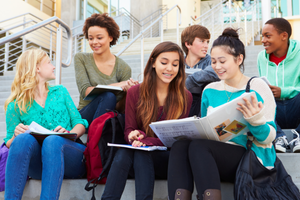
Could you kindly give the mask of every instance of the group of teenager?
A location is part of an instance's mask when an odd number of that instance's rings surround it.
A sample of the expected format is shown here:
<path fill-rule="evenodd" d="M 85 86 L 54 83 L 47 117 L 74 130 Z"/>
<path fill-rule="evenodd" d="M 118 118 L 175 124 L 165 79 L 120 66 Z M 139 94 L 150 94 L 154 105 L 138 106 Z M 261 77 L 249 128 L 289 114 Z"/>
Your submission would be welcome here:
<path fill-rule="evenodd" d="M 134 146 L 162 146 L 162 143 L 149 126 L 150 122 L 183 118 L 194 115 L 204 117 L 218 107 L 242 95 L 250 78 L 244 75 L 245 48 L 238 35 L 237 30 L 228 27 L 213 43 L 209 55 L 208 50 L 210 34 L 205 27 L 198 25 L 187 27 L 181 34 L 182 47 L 186 56 L 177 44 L 170 42 L 162 42 L 154 48 L 145 67 L 142 84 L 132 79 L 130 67 L 120 58 L 111 53 L 110 47 L 116 44 L 120 34 L 119 28 L 115 21 L 106 14 L 94 14 L 85 21 L 83 32 L 91 47 L 92 53 L 76 53 L 74 60 L 77 86 L 80 94 L 79 106 L 76 108 L 66 88 L 62 85 L 50 86 L 47 81 L 55 79 L 54 71 L 55 69 L 46 53 L 39 49 L 30 49 L 21 54 L 16 64 L 16 75 L 11 87 L 11 94 L 5 103 L 7 134 L 4 140 L 9 152 L 6 169 L 5 196 L 6 200 L 21 199 L 28 176 L 42 181 L 40 199 L 58 199 L 63 179 L 83 178 L 86 172 L 83 154 L 85 147 L 79 139 L 87 130 L 92 121 L 106 112 L 106 109 L 115 110 L 125 113 L 125 126 L 124 137 L 126 141 Z M 246 148 L 247 135 L 241 135 L 226 143 L 202 139 L 192 140 L 178 140 L 168 151 L 154 151 L 150 152 L 121 148 L 116 152 L 101 199 L 120 199 L 128 177 L 135 178 L 136 199 L 153 199 L 154 179 L 168 179 L 168 199 L 191 199 L 195 183 L 199 199 L 221 199 L 220 181 L 234 182 L 237 168 Z M 265 48 L 258 56 L 259 76 L 266 76 L 270 83 L 268 86 L 262 79 L 256 78 L 250 81 L 250 90 L 256 93 L 256 97 L 252 96 L 250 101 L 244 99 L 244 104 L 238 104 L 238 109 L 243 115 L 251 132 L 255 138 L 252 148 L 262 165 L 273 169 L 276 156 L 275 148 L 272 144 L 276 137 L 276 146 L 283 151 L 289 144 L 281 128 L 294 128 L 294 149 L 298 151 L 299 113 L 298 94 L 300 90 L 298 60 L 299 42 L 291 39 L 291 26 L 285 19 L 276 18 L 268 21 L 264 26 L 262 32 L 262 42 Z M 48 129 L 61 133 L 77 133 L 78 140 L 72 141 L 55 135 L 46 137 L 41 146 L 28 131 L 28 125 L 34 121 Z M 98 84 L 122 87 L 124 92 L 118 95 L 108 92 L 100 94 L 92 101 L 84 100 L 88 93 Z M 185 68 L 197 68 L 202 69 L 186 77 Z"/>

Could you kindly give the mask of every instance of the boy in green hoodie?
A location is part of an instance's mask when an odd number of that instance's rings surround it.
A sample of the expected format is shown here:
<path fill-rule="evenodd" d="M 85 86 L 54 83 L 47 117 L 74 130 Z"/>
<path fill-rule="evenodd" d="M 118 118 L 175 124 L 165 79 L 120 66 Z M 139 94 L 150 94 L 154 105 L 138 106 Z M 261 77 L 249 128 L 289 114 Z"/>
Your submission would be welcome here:
<path fill-rule="evenodd" d="M 300 126 L 299 124 L 300 120 L 300 94 L 299 96 L 300 88 L 300 42 L 295 40 L 290 39 L 292 31 L 290 23 L 286 20 L 282 18 L 273 18 L 265 23 L 265 25 L 262 30 L 262 42 L 265 50 L 259 53 L 258 58 L 258 68 L 260 76 L 265 76 L 271 84 L 269 86 L 275 98 L 277 106 L 276 114 L 277 130 L 277 138 L 275 142 L 275 147 L 278 152 L 286 152 L 286 150 L 290 145 L 294 145 L 293 152 L 300 152 L 300 142 L 299 138 Z M 288 129 L 293 129 L 294 138 L 289 144 L 285 135 L 281 128 Z"/>

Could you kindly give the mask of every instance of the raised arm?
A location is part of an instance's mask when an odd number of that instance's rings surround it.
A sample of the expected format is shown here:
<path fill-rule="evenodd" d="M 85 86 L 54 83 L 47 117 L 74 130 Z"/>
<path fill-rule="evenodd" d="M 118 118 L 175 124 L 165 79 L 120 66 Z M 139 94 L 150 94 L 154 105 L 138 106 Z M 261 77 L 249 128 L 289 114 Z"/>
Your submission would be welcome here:
<path fill-rule="evenodd" d="M 249 129 L 258 142 L 262 144 L 271 144 L 274 139 L 275 139 L 276 135 L 276 126 L 274 121 L 275 117 L 276 105 L 274 98 L 271 91 L 266 83 L 262 80 L 257 78 L 252 80 L 251 86 L 250 88 L 256 92 L 257 100 L 252 98 L 252 102 L 252 104 L 257 104 L 259 101 L 258 106 L 252 106 L 258 108 L 257 112 L 254 115 L 244 114 L 244 117 L 250 125 L 249 124 Z M 248 113 L 255 112 L 249 109 Z M 247 104 L 251 103 L 250 102 L 246 103 Z"/>

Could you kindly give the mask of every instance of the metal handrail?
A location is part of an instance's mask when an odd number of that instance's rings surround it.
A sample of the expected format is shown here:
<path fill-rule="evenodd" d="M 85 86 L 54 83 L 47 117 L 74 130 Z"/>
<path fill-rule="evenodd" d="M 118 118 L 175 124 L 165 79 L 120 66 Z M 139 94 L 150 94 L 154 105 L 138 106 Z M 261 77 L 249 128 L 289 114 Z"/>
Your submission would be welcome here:
<path fill-rule="evenodd" d="M 26 35 L 27 34 L 44 27 L 52 23 L 57 23 L 59 27 L 56 27 L 56 78 L 55 82 L 56 84 L 60 84 L 61 80 L 61 66 L 66 67 L 67 67 L 71 64 L 72 58 L 72 32 L 68 25 L 60 19 L 55 16 L 50 18 L 31 26 L 24 29 L 16 33 L 14 33 L 5 37 L 0 39 L 0 46 L 19 38 Z M 62 46 L 63 32 L 62 28 L 66 29 L 67 39 L 67 58 L 65 62 L 62 62 Z"/>
<path fill-rule="evenodd" d="M 37 16 L 36 16 L 31 13 L 27 12 L 28 13 L 21 14 L 7 19 L 0 21 L 0 23 L 2 23 L 10 20 L 15 19 L 17 18 L 28 14 L 33 16 L 34 17 L 35 17 L 41 20 L 42 22 L 43 20 L 42 19 Z"/>
<path fill-rule="evenodd" d="M 26 28 L 18 32 L 0 39 L 0 46 L 8 42 L 12 41 L 38 29 L 43 27 L 51 23 L 55 22 L 61 25 L 67 31 L 68 41 L 68 58 L 66 62 L 61 64 L 65 67 L 68 67 L 71 63 L 72 53 L 71 48 L 72 50 L 72 45 L 71 30 L 67 24 L 57 17 L 55 16 L 48 19 L 38 23 L 32 26 Z"/>
<path fill-rule="evenodd" d="M 168 6 L 164 5 L 163 6 L 149 15 L 140 20 L 140 24 L 144 25 L 143 26 L 149 23 L 150 22 L 154 21 L 153 20 L 161 15 L 162 12 L 163 14 L 164 9 L 167 9 L 167 7 Z"/>
<path fill-rule="evenodd" d="M 147 31 L 149 29 L 160 20 L 167 14 L 176 7 L 179 9 L 180 13 L 180 21 L 179 25 L 181 25 L 181 9 L 177 4 L 175 5 L 163 14 L 153 22 L 146 28 L 141 31 L 135 38 L 134 37 L 130 43 L 129 43 L 115 55 L 118 56 L 119 56 L 130 46 L 139 38 L 143 35 L 143 33 Z M 0 44 L 1 46 L 1 42 Z"/>
<path fill-rule="evenodd" d="M 120 8 L 111 12 L 110 14 L 111 14 L 118 11 L 120 12 L 122 10 L 126 11 L 123 13 L 127 13 L 128 16 L 129 14 L 129 17 L 135 21 L 139 26 L 141 26 L 140 23 L 140 21 L 131 14 L 128 10 L 123 7 Z"/>
<path fill-rule="evenodd" d="M 30 21 L 27 21 L 23 23 L 13 26 L 7 29 L 2 30 L 1 29 L 0 34 L 6 33 L 6 32 L 19 27 L 22 26 L 23 26 L 32 22 L 34 21 L 32 20 L 28 20 Z"/>
<path fill-rule="evenodd" d="M 197 18 L 194 18 L 192 15 L 191 18 L 193 21 L 196 21 L 200 19 L 204 17 L 202 16 L 206 16 L 209 12 L 211 12 L 221 4 L 222 4 L 228 0 L 224 0 L 222 1 L 215 5 L 215 6 L 204 13 Z"/>

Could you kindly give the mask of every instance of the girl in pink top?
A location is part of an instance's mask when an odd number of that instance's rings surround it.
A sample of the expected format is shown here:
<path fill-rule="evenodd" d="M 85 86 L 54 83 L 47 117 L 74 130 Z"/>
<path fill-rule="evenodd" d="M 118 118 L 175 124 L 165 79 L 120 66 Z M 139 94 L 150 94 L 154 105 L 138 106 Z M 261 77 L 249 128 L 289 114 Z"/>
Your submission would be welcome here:
<path fill-rule="evenodd" d="M 144 79 L 142 84 L 131 87 L 127 92 L 125 112 L 125 140 L 130 144 L 137 147 L 144 146 L 162 146 L 162 143 L 148 125 L 152 122 L 164 120 L 184 118 L 188 116 L 192 101 L 192 94 L 185 89 L 185 70 L 183 53 L 179 46 L 171 42 L 164 42 L 157 45 L 151 54 L 144 71 Z M 154 178 L 166 179 L 167 174 L 169 151 L 155 151 L 149 152 L 145 151 L 120 148 L 116 154 L 109 173 L 102 199 L 121 199 L 128 175 L 135 178 L 136 192 L 136 199 L 153 199 Z"/>

